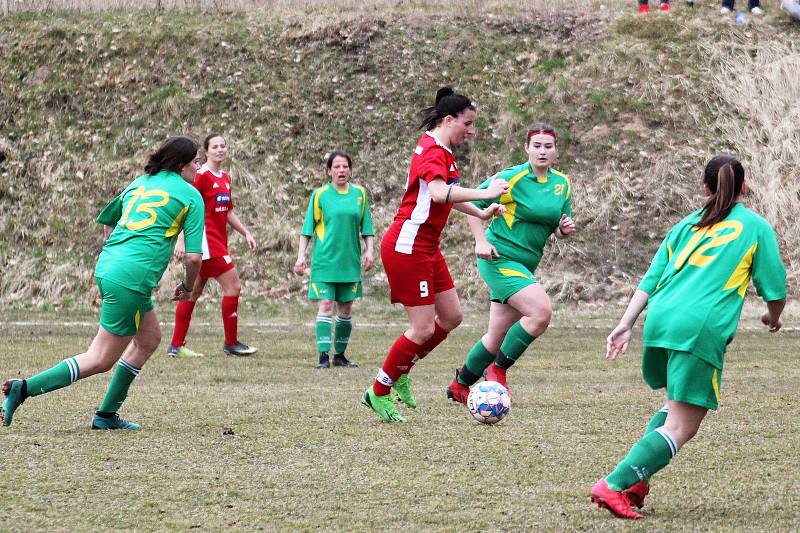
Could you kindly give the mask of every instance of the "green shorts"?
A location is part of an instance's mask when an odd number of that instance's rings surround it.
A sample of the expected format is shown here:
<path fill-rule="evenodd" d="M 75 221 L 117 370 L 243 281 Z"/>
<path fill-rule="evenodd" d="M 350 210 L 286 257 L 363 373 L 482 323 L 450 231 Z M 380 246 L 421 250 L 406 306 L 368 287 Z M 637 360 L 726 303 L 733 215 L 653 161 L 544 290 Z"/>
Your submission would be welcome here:
<path fill-rule="evenodd" d="M 538 282 L 533 273 L 519 262 L 506 259 L 501 257 L 490 260 L 477 259 L 478 271 L 490 290 L 490 300 L 506 304 L 509 298 L 521 290 Z"/>
<path fill-rule="evenodd" d="M 95 279 L 100 291 L 102 302 L 100 314 L 100 326 L 111 333 L 121 336 L 134 336 L 138 330 L 141 320 L 147 312 L 153 310 L 154 306 L 150 295 L 146 295 L 129 289 L 111 281 L 96 277 Z"/>
<path fill-rule="evenodd" d="M 309 283 L 309 290 L 308 297 L 312 300 L 330 300 L 343 303 L 350 302 L 362 296 L 362 282 L 325 282 L 313 281 Z"/>
<path fill-rule="evenodd" d="M 643 347 L 642 368 L 643 378 L 653 390 L 667 387 L 667 399 L 717 410 L 720 392 L 722 372 L 707 362 L 691 353 L 656 347 Z"/>

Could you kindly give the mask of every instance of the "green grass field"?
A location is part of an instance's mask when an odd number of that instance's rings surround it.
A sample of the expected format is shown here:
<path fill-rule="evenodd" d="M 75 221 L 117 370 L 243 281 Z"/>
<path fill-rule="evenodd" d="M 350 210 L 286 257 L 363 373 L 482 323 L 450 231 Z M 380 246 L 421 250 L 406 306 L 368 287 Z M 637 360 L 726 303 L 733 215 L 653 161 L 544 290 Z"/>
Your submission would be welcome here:
<path fill-rule="evenodd" d="M 639 436 L 651 413 L 661 406 L 662 396 L 646 388 L 639 375 L 639 344 L 614 364 L 603 360 L 604 340 L 615 314 L 576 315 L 568 308 L 558 310 L 551 328 L 512 370 L 510 381 L 515 400 L 509 419 L 491 428 L 469 420 L 465 408 L 445 400 L 444 389 L 472 342 L 481 334 L 486 317 L 472 310 L 450 339 L 414 370 L 414 383 L 420 406 L 403 426 L 382 424 L 358 400 L 402 326 L 403 314 L 386 306 L 358 310 L 350 355 L 362 365 L 356 369 L 313 370 L 313 307 L 303 304 L 285 312 L 243 312 L 242 339 L 262 347 L 256 358 L 232 359 L 221 354 L 221 326 L 215 310 L 201 309 L 190 334 L 191 346 L 208 354 L 204 360 L 171 360 L 159 350 L 136 381 L 121 414 L 142 424 L 142 432 L 90 432 L 89 423 L 110 376 L 97 376 L 62 391 L 31 399 L 18 410 L 13 426 L 0 429 L 0 487 L 5 530 L 91 530 L 134 529 L 351 530 L 520 531 L 617 530 L 791 531 L 800 528 L 797 430 L 800 332 L 787 330 L 774 336 L 747 326 L 728 353 L 719 412 L 709 415 L 699 434 L 655 480 L 643 524 L 619 521 L 588 503 L 588 489 L 598 477 L 608 472 Z M 2 377 L 27 376 L 85 348 L 95 331 L 92 313 L 13 313 L 0 317 L 5 344 L 0 361 Z M 160 307 L 162 318 L 170 318 L 170 307 Z M 165 326 L 165 344 L 172 328 Z"/>

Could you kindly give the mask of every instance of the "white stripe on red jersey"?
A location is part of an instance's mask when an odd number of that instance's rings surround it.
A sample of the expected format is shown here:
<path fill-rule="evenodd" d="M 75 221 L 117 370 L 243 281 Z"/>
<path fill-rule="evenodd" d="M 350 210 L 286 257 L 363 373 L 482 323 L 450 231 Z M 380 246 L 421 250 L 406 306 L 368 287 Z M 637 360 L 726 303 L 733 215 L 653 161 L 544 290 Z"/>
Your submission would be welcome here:
<path fill-rule="evenodd" d="M 459 174 L 452 151 L 427 131 L 419 141 L 413 153 L 405 192 L 396 216 L 384 237 L 397 252 L 406 254 L 421 253 L 432 253 L 438 250 L 440 236 L 452 208 L 452 204 L 433 202 L 428 184 L 435 179 L 442 179 L 448 184 L 458 184 Z"/>

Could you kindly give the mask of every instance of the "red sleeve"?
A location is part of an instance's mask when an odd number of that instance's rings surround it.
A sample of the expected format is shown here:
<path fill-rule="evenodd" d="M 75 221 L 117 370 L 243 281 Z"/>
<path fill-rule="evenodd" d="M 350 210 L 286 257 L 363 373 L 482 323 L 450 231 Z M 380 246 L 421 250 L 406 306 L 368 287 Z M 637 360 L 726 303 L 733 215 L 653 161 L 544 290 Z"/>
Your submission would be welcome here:
<path fill-rule="evenodd" d="M 434 146 L 427 149 L 421 154 L 419 166 L 418 177 L 429 183 L 437 179 L 447 182 L 448 171 L 446 154 L 444 149 L 438 146 Z"/>
<path fill-rule="evenodd" d="M 205 175 L 205 173 L 197 173 L 194 180 L 193 184 L 196 189 L 204 196 L 204 189 L 207 182 Z"/>

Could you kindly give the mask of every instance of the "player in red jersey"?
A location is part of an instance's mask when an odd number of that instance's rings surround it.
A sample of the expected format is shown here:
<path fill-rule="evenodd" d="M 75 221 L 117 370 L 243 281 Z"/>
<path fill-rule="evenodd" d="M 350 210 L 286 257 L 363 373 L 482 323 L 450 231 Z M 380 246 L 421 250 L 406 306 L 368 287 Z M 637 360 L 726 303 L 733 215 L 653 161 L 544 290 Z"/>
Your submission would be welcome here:
<path fill-rule="evenodd" d="M 437 92 L 435 105 L 423 110 L 422 128 L 426 131 L 415 148 L 403 197 L 396 217 L 381 241 L 381 257 L 391 290 L 391 303 L 403 303 L 409 319 L 409 327 L 392 346 L 373 384 L 363 394 L 362 403 L 373 410 L 385 422 L 404 422 L 404 418 L 397 410 L 390 394 L 392 387 L 401 402 L 412 408 L 417 407 L 408 374 L 414 364 L 424 357 L 446 338 L 449 332 L 460 324 L 462 316 L 459 300 L 445 260 L 439 248 L 441 232 L 453 207 L 469 215 L 485 219 L 502 213 L 505 209 L 497 203 L 482 210 L 468 202 L 496 198 L 508 189 L 508 182 L 497 178 L 484 190 L 459 187 L 459 174 L 452 148 L 475 134 L 476 109 L 467 97 L 455 93 L 447 86 Z"/>
<path fill-rule="evenodd" d="M 191 297 L 187 300 L 179 302 L 176 308 L 174 333 L 167 354 L 176 357 L 201 357 L 200 353 L 189 350 L 184 344 L 194 307 L 209 278 L 215 278 L 224 290 L 221 305 L 225 339 L 223 351 L 232 356 L 249 356 L 258 350 L 238 341 L 238 303 L 241 287 L 239 276 L 228 250 L 227 225 L 245 237 L 251 252 L 255 251 L 256 242 L 249 230 L 243 225 L 233 210 L 230 177 L 221 168 L 227 157 L 228 148 L 224 136 L 215 133 L 207 136 L 204 142 L 206 162 L 196 175 L 194 185 L 203 196 L 205 207 L 205 229 L 203 237 L 203 260 L 202 267 L 192 289 Z M 184 253 L 183 239 L 179 238 L 174 255 L 180 259 Z"/>

